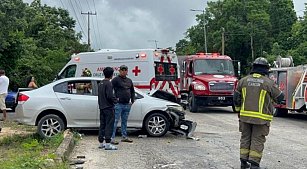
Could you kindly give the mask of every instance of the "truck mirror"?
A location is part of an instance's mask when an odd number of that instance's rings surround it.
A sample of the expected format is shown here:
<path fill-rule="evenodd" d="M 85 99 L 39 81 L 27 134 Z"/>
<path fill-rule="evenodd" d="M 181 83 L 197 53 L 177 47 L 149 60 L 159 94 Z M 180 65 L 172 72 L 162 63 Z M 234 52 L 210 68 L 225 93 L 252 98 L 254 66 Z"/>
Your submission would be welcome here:
<path fill-rule="evenodd" d="M 238 60 L 232 60 L 232 61 L 234 68 L 234 72 L 236 77 L 240 78 L 241 74 L 241 62 Z"/>
<path fill-rule="evenodd" d="M 238 77 L 242 76 L 241 75 L 241 67 L 240 69 L 241 65 L 239 60 L 238 62 Z"/>

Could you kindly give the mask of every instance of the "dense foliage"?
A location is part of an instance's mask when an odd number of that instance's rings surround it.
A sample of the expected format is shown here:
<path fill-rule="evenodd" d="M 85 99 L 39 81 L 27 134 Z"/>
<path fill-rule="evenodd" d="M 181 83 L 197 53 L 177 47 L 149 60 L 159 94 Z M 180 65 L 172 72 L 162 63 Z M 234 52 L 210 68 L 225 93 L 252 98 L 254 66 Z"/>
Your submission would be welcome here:
<path fill-rule="evenodd" d="M 81 34 L 74 31 L 75 22 L 69 15 L 68 11 L 63 9 L 42 5 L 40 0 L 35 0 L 30 4 L 23 3 L 23 0 L 1 0 L 0 7 L 0 67 L 5 70 L 7 75 L 11 81 L 11 90 L 14 86 L 23 87 L 27 87 L 26 80 L 28 76 L 33 75 L 36 79 L 39 86 L 43 85 L 53 80 L 55 76 L 70 58 L 70 54 L 85 51 L 87 51 L 88 46 L 84 44 L 80 44 Z"/>
<path fill-rule="evenodd" d="M 230 56 L 233 60 L 240 60 L 243 66 L 241 67 L 248 67 L 252 60 L 260 56 L 268 58 L 271 63 L 279 55 L 283 57 L 292 56 L 296 65 L 307 63 L 307 17 L 306 6 L 303 18 L 297 18 L 292 0 L 222 0 L 217 1 L 208 1 L 204 14 L 197 14 L 196 17 L 198 24 L 191 27 L 187 30 L 185 38 L 179 41 L 176 45 L 178 55 L 193 54 L 204 50 L 204 17 L 207 30 L 207 42 L 208 52 L 217 52 L 222 53 L 222 34 L 224 31 L 225 43 L 225 54 Z M 242 70 L 245 72 L 248 70 Z"/>

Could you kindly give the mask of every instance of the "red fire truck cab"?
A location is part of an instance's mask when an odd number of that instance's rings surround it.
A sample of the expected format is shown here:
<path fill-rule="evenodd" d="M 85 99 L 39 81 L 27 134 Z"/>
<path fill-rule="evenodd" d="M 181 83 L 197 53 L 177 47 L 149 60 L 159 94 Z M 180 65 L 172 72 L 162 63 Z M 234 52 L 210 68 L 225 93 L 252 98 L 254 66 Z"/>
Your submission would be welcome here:
<path fill-rule="evenodd" d="M 235 75 L 235 73 L 232 59 L 228 56 L 224 55 L 220 55 L 217 53 L 198 53 L 195 55 L 193 55 L 178 57 L 181 62 L 181 79 L 180 92 L 186 94 L 187 98 L 187 104 L 191 112 L 196 112 L 200 106 L 233 106 L 233 96 L 234 90 L 238 80 Z M 240 67 L 240 63 L 238 63 L 238 67 Z"/>

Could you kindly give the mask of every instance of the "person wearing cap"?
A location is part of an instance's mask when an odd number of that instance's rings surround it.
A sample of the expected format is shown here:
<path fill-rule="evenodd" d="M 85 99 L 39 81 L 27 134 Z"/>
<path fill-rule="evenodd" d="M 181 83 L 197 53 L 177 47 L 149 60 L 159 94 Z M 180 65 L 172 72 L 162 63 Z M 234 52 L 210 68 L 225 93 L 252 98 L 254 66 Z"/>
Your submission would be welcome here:
<path fill-rule="evenodd" d="M 131 107 L 135 100 L 135 93 L 133 83 L 131 79 L 127 77 L 128 71 L 128 67 L 125 65 L 121 65 L 119 71 L 119 75 L 113 79 L 112 80 L 112 84 L 114 89 L 115 95 L 115 96 L 118 100 L 118 102 L 115 106 L 115 118 L 113 134 L 111 143 L 115 144 L 119 144 L 118 143 L 115 139 L 115 135 L 117 127 L 118 122 L 121 118 L 121 128 L 122 142 L 133 142 L 132 140 L 128 138 L 127 131 L 127 122 L 129 114 Z"/>
<path fill-rule="evenodd" d="M 262 157 L 262 153 L 264 148 L 264 144 L 266 140 L 266 136 L 269 134 L 270 124 L 273 117 L 273 100 L 277 103 L 281 103 L 284 99 L 284 95 L 277 86 L 274 81 L 268 78 L 269 69 L 269 65 L 267 60 L 262 57 L 258 57 L 253 63 L 251 74 L 241 79 L 240 80 L 234 93 L 234 103 L 236 110 L 240 113 L 238 114 L 239 120 L 239 131 L 241 132 L 240 147 L 240 153 L 241 169 L 251 168 L 252 169 L 260 169 L 260 162 Z"/>
<path fill-rule="evenodd" d="M 5 121 L 7 117 L 6 107 L 5 100 L 8 93 L 9 79 L 5 74 L 5 71 L 4 70 L 0 70 L 0 108 L 3 114 L 3 121 Z"/>

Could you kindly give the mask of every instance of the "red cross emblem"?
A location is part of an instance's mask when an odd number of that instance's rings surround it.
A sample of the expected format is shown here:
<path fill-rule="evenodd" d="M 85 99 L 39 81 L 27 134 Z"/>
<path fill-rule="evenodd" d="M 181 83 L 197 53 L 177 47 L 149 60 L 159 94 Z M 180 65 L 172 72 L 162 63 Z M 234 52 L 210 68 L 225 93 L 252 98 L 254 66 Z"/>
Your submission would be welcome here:
<path fill-rule="evenodd" d="M 159 68 L 158 66 L 157 70 L 160 74 L 161 76 L 163 74 L 164 70 L 163 66 L 161 65 L 163 64 L 159 64 Z"/>
<path fill-rule="evenodd" d="M 131 71 L 133 72 L 135 76 L 139 76 L 138 75 L 141 71 L 139 68 L 138 70 L 138 66 L 134 66 L 136 67 Z"/>
<path fill-rule="evenodd" d="M 170 68 L 169 67 L 169 72 L 172 74 L 170 75 L 174 75 L 175 71 L 175 69 L 173 65 L 172 64 Z"/>

